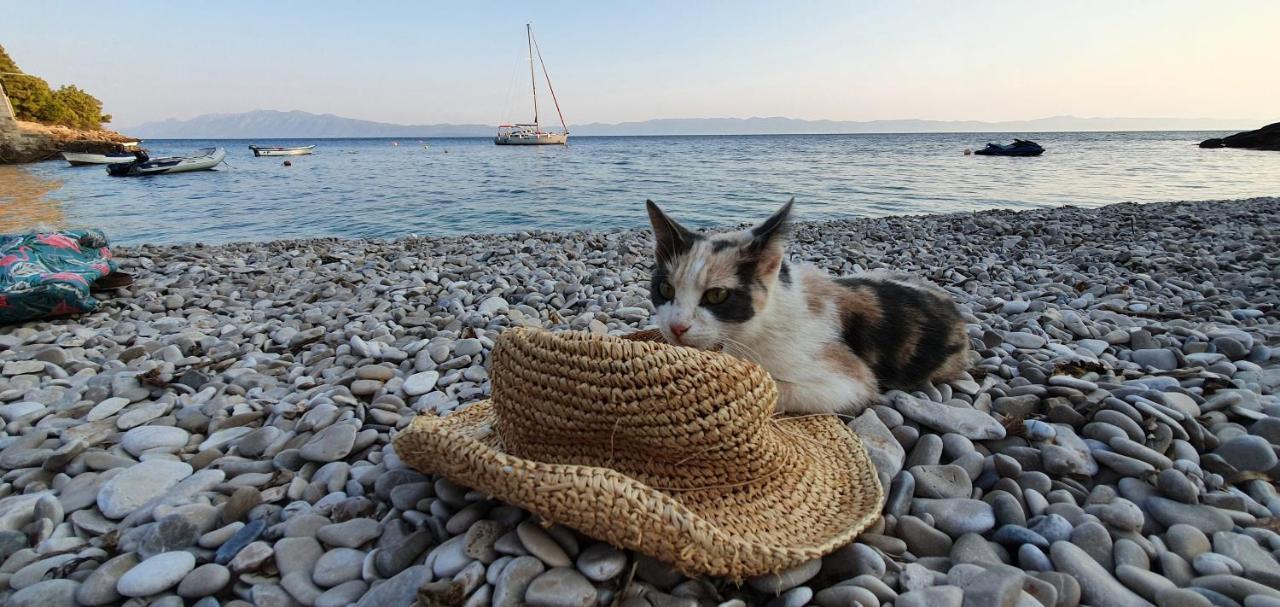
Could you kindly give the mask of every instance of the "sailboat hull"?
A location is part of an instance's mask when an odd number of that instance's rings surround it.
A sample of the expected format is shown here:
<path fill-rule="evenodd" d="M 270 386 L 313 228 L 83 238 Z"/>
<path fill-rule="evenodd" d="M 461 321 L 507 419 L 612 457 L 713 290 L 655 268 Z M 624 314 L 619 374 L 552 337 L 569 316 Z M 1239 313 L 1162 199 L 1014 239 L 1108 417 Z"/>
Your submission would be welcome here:
<path fill-rule="evenodd" d="M 495 145 L 566 145 L 568 136 L 567 133 L 503 133 L 494 138 Z"/>

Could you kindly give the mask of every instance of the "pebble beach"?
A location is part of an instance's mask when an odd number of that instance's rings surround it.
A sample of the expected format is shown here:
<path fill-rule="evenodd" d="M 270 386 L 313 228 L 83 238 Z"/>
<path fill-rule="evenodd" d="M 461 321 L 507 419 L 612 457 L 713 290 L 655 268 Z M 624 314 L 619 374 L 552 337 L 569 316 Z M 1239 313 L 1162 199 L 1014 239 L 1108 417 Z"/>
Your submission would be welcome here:
<path fill-rule="evenodd" d="M 488 396 L 488 358 L 497 334 L 515 325 L 621 334 L 652 326 L 647 284 L 653 246 L 646 231 L 549 232 L 380 240 L 321 239 L 203 246 L 138 246 L 114 250 L 122 269 L 136 276 L 133 286 L 103 295 L 100 310 L 79 318 L 0 328 L 0 602 L 15 607 L 77 605 L 384 607 L 419 605 L 875 607 L 1044 606 L 1276 607 L 1280 600 L 1280 198 L 878 218 L 797 224 L 789 255 L 841 274 L 884 268 L 930 278 L 961 302 L 975 354 L 969 376 L 913 393 L 892 392 L 849 422 L 869 450 L 887 494 L 882 518 L 856 542 L 794 569 L 744 581 L 688 577 L 668 566 L 541 521 L 483 494 L 404 466 L 389 441 L 417 415 L 441 415 Z"/>

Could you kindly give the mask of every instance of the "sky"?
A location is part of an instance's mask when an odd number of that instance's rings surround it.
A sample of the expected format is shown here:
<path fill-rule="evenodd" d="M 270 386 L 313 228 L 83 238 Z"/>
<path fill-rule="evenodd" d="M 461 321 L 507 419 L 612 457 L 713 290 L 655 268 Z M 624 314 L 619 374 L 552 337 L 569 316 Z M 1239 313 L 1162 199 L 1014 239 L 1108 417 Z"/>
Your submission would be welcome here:
<path fill-rule="evenodd" d="M 569 123 L 620 122 L 660 118 L 783 116 L 806 119 L 861 120 L 917 118 L 943 120 L 1020 120 L 1050 116 L 1280 119 L 1280 79 L 1274 76 L 1280 57 L 1280 3 L 1274 0 L 1003 2 L 979 0 L 924 2 L 803 1 L 489 2 L 181 2 L 0 0 L 0 43 L 27 73 L 37 74 L 55 85 L 76 83 L 101 99 L 118 128 L 163 119 L 260 109 L 299 110 L 394 123 L 493 123 L 530 118 L 524 24 L 531 22 Z"/>

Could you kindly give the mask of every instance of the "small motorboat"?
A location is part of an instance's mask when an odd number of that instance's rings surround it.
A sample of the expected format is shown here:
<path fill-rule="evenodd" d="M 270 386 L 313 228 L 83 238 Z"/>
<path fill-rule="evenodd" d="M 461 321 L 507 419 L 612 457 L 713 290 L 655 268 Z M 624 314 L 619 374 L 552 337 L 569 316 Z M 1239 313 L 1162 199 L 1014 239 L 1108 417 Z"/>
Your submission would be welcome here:
<path fill-rule="evenodd" d="M 107 165 L 107 172 L 113 176 L 145 176 L 207 170 L 211 170 L 223 161 L 227 152 L 222 148 L 207 148 L 199 150 L 194 156 L 151 159 L 143 153 L 139 153 L 132 162 Z"/>
<path fill-rule="evenodd" d="M 90 153 L 62 152 L 62 156 L 69 162 L 70 166 L 80 166 L 125 163 L 132 162 L 135 158 L 134 154 L 129 152 L 116 152 L 104 154 Z"/>
<path fill-rule="evenodd" d="M 988 143 L 986 147 L 972 152 L 977 155 L 992 156 L 1016 156 L 1020 157 L 1037 156 L 1044 153 L 1045 149 L 1037 143 L 1028 140 L 1014 139 L 1012 144 L 1005 145 L 992 143 Z"/>
<path fill-rule="evenodd" d="M 312 154 L 316 145 L 288 147 L 268 147 L 253 145 L 247 146 L 252 150 L 255 157 L 270 156 L 289 156 L 308 155 Z"/>

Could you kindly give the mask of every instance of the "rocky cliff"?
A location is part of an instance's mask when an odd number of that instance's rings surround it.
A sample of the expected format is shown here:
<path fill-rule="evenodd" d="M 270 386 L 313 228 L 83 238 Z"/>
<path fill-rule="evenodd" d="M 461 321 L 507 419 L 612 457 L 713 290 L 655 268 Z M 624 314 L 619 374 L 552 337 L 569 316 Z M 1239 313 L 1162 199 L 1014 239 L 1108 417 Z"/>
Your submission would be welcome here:
<path fill-rule="evenodd" d="M 136 140 L 116 132 L 107 130 L 88 131 L 59 126 L 50 126 L 32 122 L 5 120 L 0 122 L 0 164 L 12 164 L 42 161 L 56 157 L 61 151 L 94 152 L 99 153 L 124 150 L 123 143 Z"/>

